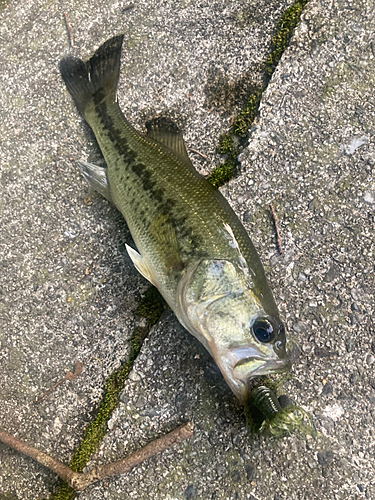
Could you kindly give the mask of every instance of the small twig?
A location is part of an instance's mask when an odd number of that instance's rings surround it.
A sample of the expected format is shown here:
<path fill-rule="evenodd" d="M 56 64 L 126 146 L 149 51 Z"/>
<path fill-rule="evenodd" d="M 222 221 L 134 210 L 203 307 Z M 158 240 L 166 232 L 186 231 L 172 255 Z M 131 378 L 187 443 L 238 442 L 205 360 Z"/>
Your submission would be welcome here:
<path fill-rule="evenodd" d="M 65 21 L 69 37 L 71 47 L 74 48 L 73 38 L 70 26 L 68 21 L 68 17 L 66 13 L 64 12 Z"/>
<path fill-rule="evenodd" d="M 38 400 L 34 401 L 34 404 L 36 404 L 46 397 L 48 394 L 60 384 L 66 380 L 76 380 L 78 375 L 82 374 L 83 368 L 83 364 L 81 361 L 77 361 L 76 364 L 74 374 L 69 371 L 68 371 L 65 376 L 56 383 L 43 394 Z"/>
<path fill-rule="evenodd" d="M 35 448 L 30 446 L 11 435 L 5 432 L 0 430 L 0 441 L 12 448 L 35 460 L 41 464 L 48 468 L 54 472 L 62 479 L 69 484 L 75 474 L 71 469 L 60 462 L 54 459 L 48 455 L 40 451 Z"/>
<path fill-rule="evenodd" d="M 189 150 L 195 153 L 196 153 L 202 157 L 202 158 L 207 159 L 207 156 L 192 148 L 189 148 Z"/>
<path fill-rule="evenodd" d="M 56 155 L 55 164 L 55 168 L 57 172 L 57 173 L 61 173 L 61 171 L 58 164 L 59 158 L 60 148 L 59 144 L 56 149 Z"/>
<path fill-rule="evenodd" d="M 100 465 L 96 467 L 91 471 L 86 473 L 79 473 L 72 471 L 69 467 L 54 459 L 48 455 L 30 446 L 11 435 L 5 432 L 0 430 L 0 441 L 6 444 L 12 448 L 34 459 L 54 472 L 64 481 L 75 490 L 81 491 L 97 481 L 119 474 L 125 474 L 136 465 L 153 456 L 191 437 L 193 433 L 193 424 L 190 422 L 181 426 L 160 438 L 153 441 L 144 447 L 121 460 L 104 465 Z"/>
<path fill-rule="evenodd" d="M 135 7 L 135 3 L 131 3 L 126 5 L 122 8 L 122 12 L 123 12 L 133 9 Z"/>
<path fill-rule="evenodd" d="M 278 220 L 272 204 L 269 205 L 270 208 L 274 223 L 276 234 L 277 242 L 277 246 L 280 254 L 283 254 L 283 251 L 281 245 L 281 240 L 278 225 Z"/>

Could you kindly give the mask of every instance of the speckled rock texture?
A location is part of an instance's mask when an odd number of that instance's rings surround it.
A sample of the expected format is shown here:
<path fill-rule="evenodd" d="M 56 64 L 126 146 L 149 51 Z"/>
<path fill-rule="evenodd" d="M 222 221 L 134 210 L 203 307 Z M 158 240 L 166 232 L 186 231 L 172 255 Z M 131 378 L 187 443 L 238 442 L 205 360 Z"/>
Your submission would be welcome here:
<path fill-rule="evenodd" d="M 136 467 L 128 474 L 97 483 L 76 495 L 79 500 L 119 499 L 286 500 L 374 500 L 375 336 L 374 319 L 375 191 L 375 5 L 373 1 L 311 0 L 262 98 L 259 118 L 249 132 L 249 144 L 240 154 L 241 167 L 237 176 L 222 190 L 249 231 L 260 254 L 291 339 L 297 345 L 291 380 L 284 385 L 286 393 L 311 414 L 320 437 L 299 439 L 295 435 L 278 441 L 248 435 L 242 409 L 224 382 L 215 364 L 201 345 L 186 332 L 168 310 L 150 332 L 108 425 L 108 433 L 87 467 L 118 459 L 189 419 L 196 424 L 193 438 Z M 130 337 L 139 320 L 134 312 L 149 284 L 138 275 L 123 247 L 132 239 L 119 213 L 84 183 L 76 163 L 97 153 L 92 134 L 77 113 L 58 73 L 58 61 L 69 52 L 86 59 L 105 40 L 116 34 L 126 33 L 118 100 L 133 125 L 143 129 L 145 120 L 162 111 L 175 119 L 183 131 L 187 145 L 208 157 L 190 153 L 196 167 L 205 174 L 221 161 L 215 147 L 252 90 L 261 80 L 260 68 L 269 51 L 278 18 L 291 2 L 205 1 L 152 1 L 130 4 L 112 1 L 29 1 L 0 3 L 1 69 L 0 98 L 0 367 L 0 427 L 68 464 L 101 398 L 104 379 L 128 359 Z M 59 485 L 55 475 L 29 459 L 0 444 L 0 500 L 39 500 L 50 497 Z M 85 366 L 77 381 L 65 381 L 37 405 L 33 402 L 79 361 Z M 268 205 L 272 203 L 278 215 L 283 254 L 279 256 Z M 63 14 L 66 12 L 75 41 L 71 50 Z"/>

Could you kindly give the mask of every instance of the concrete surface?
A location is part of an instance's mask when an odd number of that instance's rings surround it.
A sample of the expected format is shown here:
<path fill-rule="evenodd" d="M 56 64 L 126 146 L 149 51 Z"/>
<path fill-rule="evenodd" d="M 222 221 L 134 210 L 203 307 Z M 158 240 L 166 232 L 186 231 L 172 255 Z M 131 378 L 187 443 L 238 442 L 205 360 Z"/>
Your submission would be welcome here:
<path fill-rule="evenodd" d="M 120 458 L 189 418 L 197 424 L 193 439 L 137 467 L 129 474 L 98 483 L 77 495 L 77 499 L 249 499 L 253 500 L 374 499 L 375 333 L 371 320 L 374 316 L 375 130 L 375 6 L 373 1 L 311 0 L 262 100 L 260 117 L 250 133 L 249 145 L 241 154 L 241 174 L 222 189 L 249 231 L 259 251 L 290 335 L 299 346 L 300 354 L 292 369 L 293 378 L 284 386 L 289 395 L 313 415 L 320 437 L 315 440 L 292 436 L 279 441 L 248 436 L 241 409 L 202 346 L 182 328 L 168 311 L 146 340 L 108 426 L 108 433 L 89 465 Z M 1 15 L 0 156 L 1 161 L 0 298 L 1 427 L 62 461 L 69 462 L 101 398 L 103 380 L 127 359 L 129 338 L 137 321 L 134 312 L 148 284 L 135 271 L 123 248 L 132 239 L 118 212 L 86 185 L 75 164 L 96 151 L 92 137 L 77 113 L 59 77 L 58 62 L 69 50 L 63 13 L 67 12 L 75 43 L 72 53 L 86 58 L 111 35 L 125 32 L 128 46 L 124 51 L 119 96 L 122 109 L 136 126 L 164 109 L 181 125 L 188 146 L 208 156 L 207 161 L 192 153 L 196 167 L 206 174 L 220 161 L 215 149 L 220 133 L 226 132 L 247 93 L 259 79 L 259 63 L 265 59 L 276 23 L 288 2 L 225 2 L 143 2 L 128 10 L 126 2 L 34 2 L 30 0 L 3 8 Z M 55 474 L 0 444 L 0 499 L 21 500 L 48 498 L 58 485 Z M 76 382 L 64 382 L 37 406 L 33 401 L 74 367 L 77 358 L 84 362 L 84 371 Z M 272 202 L 278 214 L 284 254 L 278 256 L 268 204 Z"/>

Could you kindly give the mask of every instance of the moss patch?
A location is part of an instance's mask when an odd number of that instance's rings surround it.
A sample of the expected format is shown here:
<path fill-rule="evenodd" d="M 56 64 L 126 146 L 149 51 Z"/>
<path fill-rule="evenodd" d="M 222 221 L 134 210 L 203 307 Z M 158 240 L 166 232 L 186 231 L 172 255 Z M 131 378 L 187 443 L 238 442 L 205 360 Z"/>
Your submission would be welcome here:
<path fill-rule="evenodd" d="M 228 159 L 225 163 L 221 164 L 213 170 L 211 174 L 208 179 L 208 180 L 216 189 L 223 185 L 230 180 L 233 176 L 235 167 L 234 162 Z"/>
<path fill-rule="evenodd" d="M 267 74 L 271 77 L 283 53 L 288 45 L 294 30 L 298 23 L 302 12 L 308 0 L 298 0 L 285 11 L 280 20 L 277 27 L 277 31 L 271 41 L 272 53 L 267 57 L 266 70 Z"/>
<path fill-rule="evenodd" d="M 97 450 L 100 443 L 107 431 L 107 422 L 118 403 L 118 397 L 139 353 L 145 338 L 152 326 L 156 323 L 167 306 L 165 302 L 155 287 L 151 287 L 147 290 L 143 299 L 137 309 L 136 313 L 147 320 L 147 327 L 137 327 L 129 341 L 131 348 L 127 362 L 116 371 L 108 377 L 104 384 L 104 395 L 99 407 L 96 415 L 87 428 L 82 440 L 69 465 L 72 470 L 77 472 L 81 472 L 87 463 L 91 455 Z M 56 493 L 51 496 L 50 500 L 72 500 L 76 497 L 76 492 L 66 484 L 62 484 Z"/>
<path fill-rule="evenodd" d="M 217 147 L 217 149 L 218 153 L 223 155 L 226 154 L 232 154 L 234 151 L 234 145 L 232 136 L 228 133 L 229 134 L 224 134 L 220 136 L 219 143 Z"/>
<path fill-rule="evenodd" d="M 220 165 L 213 170 L 208 180 L 217 188 L 229 181 L 233 176 L 238 165 L 238 156 L 241 151 L 241 146 L 246 145 L 248 131 L 251 127 L 258 113 L 261 98 L 281 57 L 288 45 L 295 29 L 300 19 L 301 14 L 308 0 L 298 0 L 286 10 L 278 23 L 276 32 L 271 41 L 271 52 L 266 60 L 264 64 L 264 85 L 252 91 L 247 100 L 246 104 L 235 119 L 228 133 L 221 136 L 216 150 L 221 154 L 226 155 L 226 159 L 224 164 Z"/>
<path fill-rule="evenodd" d="M 167 306 L 163 298 L 155 287 L 152 286 L 147 290 L 143 299 L 136 310 L 136 314 L 142 317 L 147 319 L 150 327 L 154 325 L 159 319 L 162 313 L 167 307 Z"/>
<path fill-rule="evenodd" d="M 18 500 L 18 497 L 10 493 L 0 493 L 0 500 Z M 0 9 L 1 7 L 1 2 L 0 4 Z"/>
<path fill-rule="evenodd" d="M 254 120 L 258 113 L 259 106 L 262 94 L 266 87 L 260 88 L 251 94 L 244 109 L 241 111 L 235 120 L 233 125 L 232 132 L 236 135 L 240 137 L 246 137 L 247 133 L 251 126 Z"/>

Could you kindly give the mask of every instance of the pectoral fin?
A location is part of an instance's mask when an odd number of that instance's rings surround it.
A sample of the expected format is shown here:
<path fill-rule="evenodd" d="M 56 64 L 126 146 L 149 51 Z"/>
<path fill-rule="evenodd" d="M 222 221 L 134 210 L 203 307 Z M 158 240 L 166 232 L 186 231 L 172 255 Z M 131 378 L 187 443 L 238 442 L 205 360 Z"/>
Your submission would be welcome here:
<path fill-rule="evenodd" d="M 107 174 L 107 168 L 98 166 L 84 161 L 79 161 L 78 163 L 81 172 L 87 182 L 97 191 L 109 201 L 112 202 L 109 184 Z"/>
<path fill-rule="evenodd" d="M 180 258 L 178 243 L 176 235 L 176 231 L 166 215 L 161 214 L 157 214 L 152 221 L 149 228 L 151 234 L 157 242 L 160 253 L 163 257 L 163 261 L 166 272 L 169 274 L 172 269 L 182 269 L 183 265 Z"/>
<path fill-rule="evenodd" d="M 125 243 L 126 249 L 134 265 L 140 274 L 142 275 L 155 286 L 156 286 L 156 284 L 151 271 L 149 267 L 145 261 L 139 253 L 135 250 L 126 244 Z"/>

